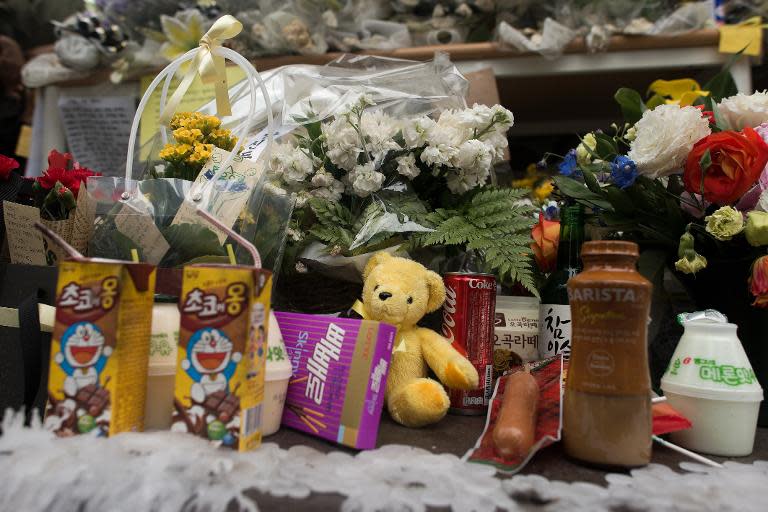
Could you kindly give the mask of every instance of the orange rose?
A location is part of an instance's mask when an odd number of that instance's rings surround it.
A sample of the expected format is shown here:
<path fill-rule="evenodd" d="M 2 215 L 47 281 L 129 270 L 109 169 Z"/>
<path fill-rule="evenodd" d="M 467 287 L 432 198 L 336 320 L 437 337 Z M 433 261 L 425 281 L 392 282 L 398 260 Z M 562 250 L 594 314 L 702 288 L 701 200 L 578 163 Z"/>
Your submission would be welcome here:
<path fill-rule="evenodd" d="M 763 256 L 756 259 L 752 267 L 751 277 L 749 279 L 750 292 L 756 298 L 752 305 L 764 309 L 768 309 L 768 256 Z"/>
<path fill-rule="evenodd" d="M 689 154 L 685 165 L 684 180 L 686 190 L 694 195 L 702 192 L 707 201 L 720 205 L 731 205 L 737 201 L 756 183 L 768 160 L 768 146 L 752 128 L 746 127 L 742 132 L 724 131 L 712 134 L 698 141 Z M 704 171 L 701 166 L 701 161 L 708 150 L 711 165 Z"/>
<path fill-rule="evenodd" d="M 533 226 L 531 235 L 533 239 L 531 246 L 537 263 L 541 271 L 546 273 L 554 271 L 556 267 L 558 246 L 560 230 L 560 222 L 546 220 L 541 212 L 538 223 Z"/>

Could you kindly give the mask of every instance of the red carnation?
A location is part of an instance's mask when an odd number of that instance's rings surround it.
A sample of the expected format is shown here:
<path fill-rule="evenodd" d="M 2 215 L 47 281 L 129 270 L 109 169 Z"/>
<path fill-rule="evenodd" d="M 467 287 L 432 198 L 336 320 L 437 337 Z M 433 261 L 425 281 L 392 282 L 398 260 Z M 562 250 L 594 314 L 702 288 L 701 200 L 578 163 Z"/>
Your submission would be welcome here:
<path fill-rule="evenodd" d="M 13 170 L 19 168 L 19 163 L 14 159 L 0 154 L 0 181 L 7 181 L 10 177 Z"/>

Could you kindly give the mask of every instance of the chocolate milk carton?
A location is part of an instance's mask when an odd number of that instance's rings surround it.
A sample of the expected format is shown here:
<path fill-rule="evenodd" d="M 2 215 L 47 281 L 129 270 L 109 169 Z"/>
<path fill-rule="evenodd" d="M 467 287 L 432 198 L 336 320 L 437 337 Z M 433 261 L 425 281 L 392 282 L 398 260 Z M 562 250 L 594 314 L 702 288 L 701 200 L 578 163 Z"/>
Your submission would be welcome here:
<path fill-rule="evenodd" d="M 252 267 L 232 265 L 189 265 L 184 268 L 182 290 L 179 304 L 181 317 L 172 430 L 191 433 L 241 451 L 253 450 L 261 444 L 261 423 L 265 368 L 265 358 L 271 289 L 271 272 Z"/>
<path fill-rule="evenodd" d="M 56 313 L 52 341 L 48 388 L 49 398 L 45 416 L 45 426 L 62 436 L 81 434 L 104 436 L 126 431 L 143 431 L 147 370 L 156 272 L 154 265 L 84 258 L 78 259 L 60 262 L 56 298 Z"/>

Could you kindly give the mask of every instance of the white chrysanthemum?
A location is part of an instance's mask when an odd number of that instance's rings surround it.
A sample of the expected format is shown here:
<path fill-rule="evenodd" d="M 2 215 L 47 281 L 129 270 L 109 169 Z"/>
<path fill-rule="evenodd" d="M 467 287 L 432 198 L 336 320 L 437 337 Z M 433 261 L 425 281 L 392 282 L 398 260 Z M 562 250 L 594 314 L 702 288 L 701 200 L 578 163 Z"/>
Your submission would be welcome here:
<path fill-rule="evenodd" d="M 423 146 L 426 143 L 429 130 L 435 126 L 435 121 L 428 117 L 424 116 L 406 122 L 403 127 L 402 133 L 406 144 L 409 149 Z"/>
<path fill-rule="evenodd" d="M 493 118 L 495 111 L 486 105 L 476 104 L 473 107 L 457 111 L 455 115 L 456 119 L 464 126 L 469 129 L 484 128 L 488 126 Z"/>
<path fill-rule="evenodd" d="M 380 189 L 385 177 L 382 173 L 376 171 L 372 162 L 356 166 L 349 176 L 349 180 L 356 195 L 360 197 L 366 197 Z"/>
<path fill-rule="evenodd" d="M 270 157 L 268 164 L 268 171 L 276 176 L 281 176 L 285 167 L 285 162 L 288 160 L 294 149 L 293 145 L 287 144 L 275 144 L 271 150 Z"/>
<path fill-rule="evenodd" d="M 489 171 L 492 163 L 492 155 L 491 150 L 488 145 L 478 139 L 475 139 L 464 142 L 458 149 L 458 154 L 455 160 L 455 166 L 463 170 L 474 170 L 478 172 L 482 171 L 485 172 Z"/>
<path fill-rule="evenodd" d="M 680 107 L 676 105 L 666 104 L 645 112 L 642 117 L 635 125 L 636 137 L 631 143 L 628 157 L 636 163 L 640 173 L 651 178 L 655 178 L 670 175 L 680 170 L 695 143 L 711 133 L 707 119 L 703 117 L 700 110 L 692 106 Z"/>
<path fill-rule="evenodd" d="M 397 158 L 396 161 L 398 165 L 397 170 L 399 174 L 411 179 L 415 178 L 420 174 L 420 170 L 416 164 L 415 156 L 411 153 L 405 155 Z"/>
<path fill-rule="evenodd" d="M 345 170 L 350 171 L 357 165 L 358 156 L 362 151 L 360 138 L 358 134 L 346 118 L 342 116 L 327 124 L 323 124 L 322 129 L 326 141 L 327 155 L 331 162 L 335 165 Z"/>
<path fill-rule="evenodd" d="M 768 122 L 768 91 L 762 91 L 748 95 L 741 93 L 722 100 L 718 107 L 720 112 L 728 121 L 732 129 L 737 130 L 741 130 L 745 127 L 756 127 L 765 122 Z"/>

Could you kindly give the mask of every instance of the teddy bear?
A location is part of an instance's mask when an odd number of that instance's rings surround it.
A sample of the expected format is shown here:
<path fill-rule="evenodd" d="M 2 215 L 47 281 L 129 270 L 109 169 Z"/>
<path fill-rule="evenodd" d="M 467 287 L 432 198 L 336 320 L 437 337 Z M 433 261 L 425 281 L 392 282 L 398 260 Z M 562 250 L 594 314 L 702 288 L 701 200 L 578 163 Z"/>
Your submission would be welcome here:
<path fill-rule="evenodd" d="M 371 257 L 363 272 L 362 312 L 364 317 L 394 325 L 398 328 L 385 394 L 388 411 L 395 421 L 409 427 L 421 427 L 438 422 L 445 416 L 450 404 L 444 385 L 453 389 L 472 389 L 478 387 L 479 375 L 473 364 L 462 355 L 442 336 L 430 329 L 416 326 L 424 315 L 440 309 L 445 299 L 445 287 L 441 277 L 417 262 L 383 252 L 378 252 Z M 430 367 L 440 382 L 427 377 Z"/>

